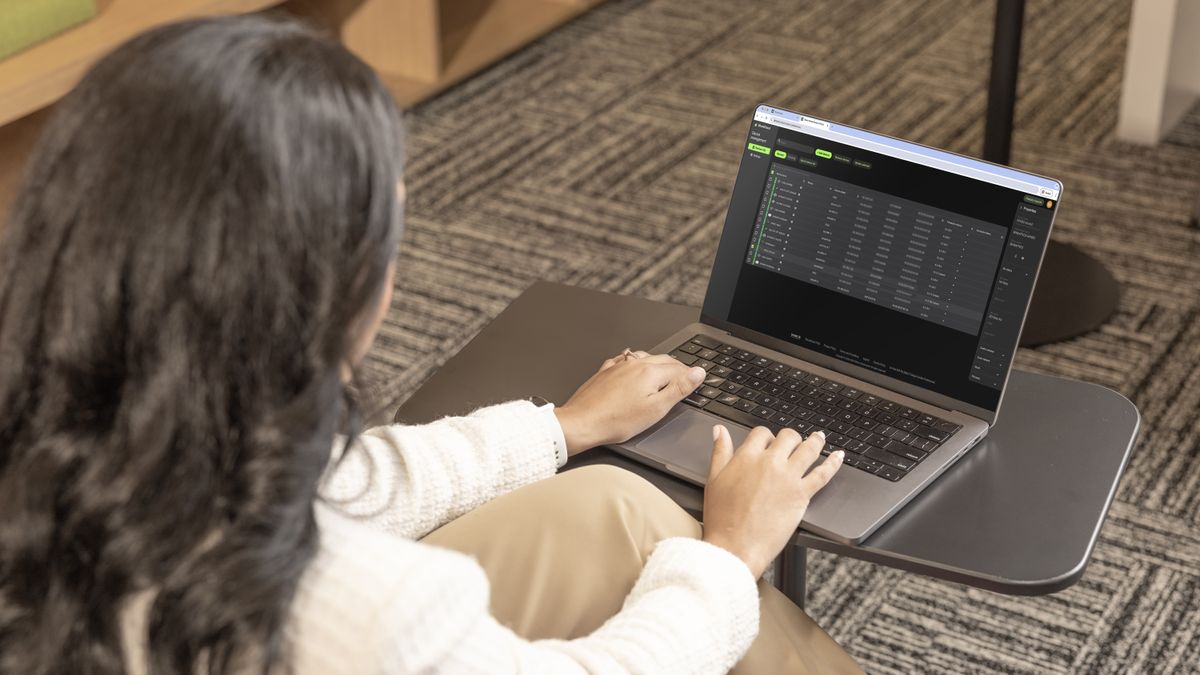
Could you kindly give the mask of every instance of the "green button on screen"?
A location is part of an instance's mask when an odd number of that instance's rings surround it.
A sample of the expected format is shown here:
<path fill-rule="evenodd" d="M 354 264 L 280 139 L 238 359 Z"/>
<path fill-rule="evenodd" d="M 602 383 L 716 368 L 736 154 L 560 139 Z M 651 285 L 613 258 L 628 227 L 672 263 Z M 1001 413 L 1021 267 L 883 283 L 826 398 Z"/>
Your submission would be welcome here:
<path fill-rule="evenodd" d="M 772 152 L 770 149 L 764 146 L 753 143 L 749 143 L 748 148 L 752 151 L 768 155 Z"/>
<path fill-rule="evenodd" d="M 785 151 L 781 150 L 775 150 L 774 153 L 775 157 L 780 158 L 785 158 L 787 157 L 787 153 Z"/>
<path fill-rule="evenodd" d="M 827 159 L 832 158 L 832 153 L 829 151 L 820 149 L 816 149 L 815 154 L 820 157 Z"/>

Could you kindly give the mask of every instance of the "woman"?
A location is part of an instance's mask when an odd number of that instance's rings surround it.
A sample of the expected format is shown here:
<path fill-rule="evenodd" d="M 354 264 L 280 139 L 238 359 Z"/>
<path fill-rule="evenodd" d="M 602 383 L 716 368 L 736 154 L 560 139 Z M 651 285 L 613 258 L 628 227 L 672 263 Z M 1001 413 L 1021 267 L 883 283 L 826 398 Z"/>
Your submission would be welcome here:
<path fill-rule="evenodd" d="M 145 33 L 102 60 L 59 106 L 37 149 L 0 246 L 0 673 L 171 673 L 293 670 L 298 673 L 580 671 L 720 672 L 729 668 L 855 670 L 853 662 L 775 589 L 754 583 L 800 521 L 808 499 L 830 479 L 840 457 L 811 469 L 823 440 L 756 430 L 737 452 L 718 426 L 704 529 L 642 480 L 613 469 L 583 469 L 552 477 L 566 454 L 627 438 L 661 418 L 703 375 L 667 357 L 632 352 L 610 359 L 561 409 L 515 401 L 421 427 L 384 427 L 356 436 L 348 386 L 389 304 L 401 221 L 401 135 L 397 112 L 375 74 L 341 47 L 291 22 L 240 18 L 192 21 Z"/>

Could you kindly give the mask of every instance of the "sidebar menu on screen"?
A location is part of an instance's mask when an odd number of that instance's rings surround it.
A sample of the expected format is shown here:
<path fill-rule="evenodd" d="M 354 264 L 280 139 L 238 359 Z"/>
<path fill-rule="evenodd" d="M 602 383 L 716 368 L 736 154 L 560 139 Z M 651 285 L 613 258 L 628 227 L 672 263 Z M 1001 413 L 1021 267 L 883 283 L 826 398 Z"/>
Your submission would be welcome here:
<path fill-rule="evenodd" d="M 1007 364 L 1011 361 L 1024 316 L 1025 300 L 1032 291 L 1040 256 L 1044 247 L 1053 211 L 1041 199 L 1036 199 L 1040 204 L 1023 202 L 1018 206 L 997 274 L 992 294 L 984 320 L 969 378 L 973 381 L 997 389 L 1003 386 Z"/>

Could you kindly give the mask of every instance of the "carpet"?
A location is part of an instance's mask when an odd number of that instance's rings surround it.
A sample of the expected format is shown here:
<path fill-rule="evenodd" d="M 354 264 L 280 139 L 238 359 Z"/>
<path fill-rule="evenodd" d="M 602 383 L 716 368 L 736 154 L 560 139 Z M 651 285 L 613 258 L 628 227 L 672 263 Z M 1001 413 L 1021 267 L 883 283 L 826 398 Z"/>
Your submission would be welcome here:
<path fill-rule="evenodd" d="M 379 422 L 537 278 L 689 305 L 700 304 L 752 108 L 763 101 L 973 155 L 981 146 L 994 4 L 980 1 L 612 0 L 409 113 L 408 211 L 393 306 L 366 364 L 368 412 Z M 1069 673 L 1196 672 L 1200 663 L 1200 234 L 1186 224 L 1200 185 L 1200 109 L 1194 110 L 1166 141 L 1153 149 L 1126 144 L 1113 138 L 1130 8 L 1128 1 L 1033 0 L 1028 4 L 1012 164 L 1063 180 L 1066 186 L 1053 237 L 1077 245 L 1106 264 L 1123 287 L 1119 310 L 1104 327 L 1077 339 L 1019 353 L 1017 367 L 1099 383 L 1131 397 L 1143 414 L 1143 429 L 1089 568 L 1077 586 L 1044 598 L 1009 597 L 819 553 L 810 553 L 808 611 L 872 673 L 987 672 Z"/>

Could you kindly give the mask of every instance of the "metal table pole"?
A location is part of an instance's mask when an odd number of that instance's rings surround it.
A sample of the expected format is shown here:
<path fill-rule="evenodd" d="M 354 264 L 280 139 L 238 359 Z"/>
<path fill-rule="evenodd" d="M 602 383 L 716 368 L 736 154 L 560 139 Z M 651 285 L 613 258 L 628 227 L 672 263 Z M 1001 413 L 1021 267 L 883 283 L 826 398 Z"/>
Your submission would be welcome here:
<path fill-rule="evenodd" d="M 1048 245 L 1021 338 L 1022 346 L 1032 346 L 1065 340 L 1095 329 L 1110 317 L 1116 308 L 1120 289 L 1112 274 L 1098 261 L 1073 246 L 1050 241 Z M 985 161 L 1008 165 L 1010 158 L 1025 0 L 997 0 L 983 154 Z"/>

